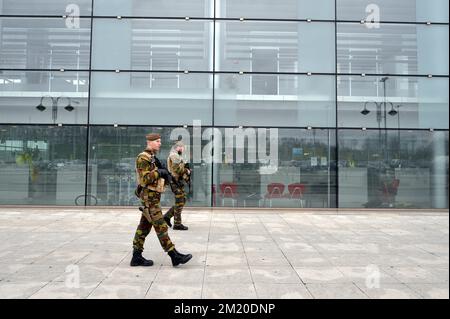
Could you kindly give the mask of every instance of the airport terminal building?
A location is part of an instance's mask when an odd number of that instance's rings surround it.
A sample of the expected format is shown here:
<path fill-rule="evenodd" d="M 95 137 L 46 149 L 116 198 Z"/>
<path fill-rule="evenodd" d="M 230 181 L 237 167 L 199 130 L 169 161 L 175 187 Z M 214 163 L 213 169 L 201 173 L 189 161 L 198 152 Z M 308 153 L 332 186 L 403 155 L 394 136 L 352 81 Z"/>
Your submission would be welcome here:
<path fill-rule="evenodd" d="M 449 0 L 70 0 L 0 0 L 0 205 L 93 206 L 136 206 L 134 157 L 145 148 L 145 135 L 150 132 L 161 133 L 163 145 L 160 158 L 167 157 L 174 136 L 183 132 L 194 171 L 189 207 L 448 209 L 449 125 Z M 162 205 L 167 205 L 174 199 L 169 190 L 163 197 Z"/>

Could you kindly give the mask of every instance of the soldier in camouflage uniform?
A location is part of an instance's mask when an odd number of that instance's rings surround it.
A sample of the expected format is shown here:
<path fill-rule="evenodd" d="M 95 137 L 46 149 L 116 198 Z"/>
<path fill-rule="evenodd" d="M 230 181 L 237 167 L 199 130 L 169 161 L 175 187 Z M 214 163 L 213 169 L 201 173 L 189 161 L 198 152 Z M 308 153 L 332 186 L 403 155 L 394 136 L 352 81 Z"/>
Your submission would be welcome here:
<path fill-rule="evenodd" d="M 184 190 L 184 182 L 188 180 L 191 173 L 189 169 L 185 167 L 185 163 L 183 159 L 182 155 L 184 151 L 184 146 L 183 142 L 179 141 L 173 145 L 167 161 L 167 167 L 169 171 L 173 177 L 173 182 L 171 186 L 172 191 L 175 196 L 175 205 L 171 207 L 169 211 L 164 215 L 164 219 L 169 226 L 172 226 L 170 221 L 173 216 L 174 218 L 174 223 L 173 230 L 188 230 L 188 227 L 184 226 L 182 222 L 181 214 L 186 202 L 186 194 Z"/>
<path fill-rule="evenodd" d="M 164 250 L 171 257 L 173 266 L 186 263 L 193 257 L 190 254 L 186 255 L 179 253 L 170 239 L 168 233 L 168 227 L 162 215 L 160 204 L 161 195 L 164 191 L 164 182 L 169 180 L 169 173 L 167 169 L 156 167 L 157 160 L 155 155 L 159 150 L 161 146 L 161 139 L 160 135 L 155 133 L 146 135 L 147 143 L 147 147 L 144 152 L 140 153 L 136 160 L 136 167 L 137 179 L 139 184 L 136 192 L 139 196 L 142 204 L 144 206 L 142 215 L 133 240 L 133 255 L 130 266 L 153 266 L 153 261 L 145 259 L 142 255 L 146 236 L 150 233 L 152 227 L 154 228 L 161 245 Z"/>

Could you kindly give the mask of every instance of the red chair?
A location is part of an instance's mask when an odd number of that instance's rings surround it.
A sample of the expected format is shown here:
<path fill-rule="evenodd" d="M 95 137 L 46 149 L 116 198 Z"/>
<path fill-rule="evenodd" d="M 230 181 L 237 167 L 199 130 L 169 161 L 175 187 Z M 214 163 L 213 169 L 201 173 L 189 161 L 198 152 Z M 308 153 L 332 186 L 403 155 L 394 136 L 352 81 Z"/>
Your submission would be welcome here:
<path fill-rule="evenodd" d="M 304 205 L 303 202 L 304 202 L 303 198 L 305 193 L 305 184 L 294 183 L 288 185 L 288 190 L 289 194 L 286 195 L 287 198 L 292 199 L 299 199 L 300 201 L 301 206 L 303 209 Z"/>
<path fill-rule="evenodd" d="M 233 206 L 234 207 L 237 200 L 238 195 L 237 190 L 237 184 L 233 183 L 221 183 L 220 186 L 220 195 L 222 198 L 222 206 L 224 206 L 224 202 L 225 198 L 228 198 L 232 200 Z"/>
<path fill-rule="evenodd" d="M 264 198 L 264 205 L 265 207 L 266 200 L 269 199 L 269 202 L 271 208 L 272 206 L 272 199 L 280 198 L 284 198 L 283 194 L 285 189 L 285 185 L 281 183 L 272 183 L 267 185 L 267 192 Z"/>

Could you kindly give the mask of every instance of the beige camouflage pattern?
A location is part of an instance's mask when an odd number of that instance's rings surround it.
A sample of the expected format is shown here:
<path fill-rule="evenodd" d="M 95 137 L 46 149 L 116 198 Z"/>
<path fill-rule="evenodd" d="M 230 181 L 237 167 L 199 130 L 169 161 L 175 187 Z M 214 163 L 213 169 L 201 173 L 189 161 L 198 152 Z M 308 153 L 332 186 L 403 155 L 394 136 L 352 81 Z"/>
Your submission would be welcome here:
<path fill-rule="evenodd" d="M 183 159 L 181 155 L 180 155 L 176 152 L 171 152 L 167 160 L 167 167 L 169 171 L 176 180 L 179 180 L 180 178 L 185 179 L 184 177 L 187 173 L 187 169 L 185 168 L 185 164 Z"/>
<path fill-rule="evenodd" d="M 138 155 L 136 162 L 136 178 L 139 185 L 145 188 L 161 193 L 165 192 L 165 183 L 164 179 L 158 177 L 159 176 L 154 158 L 155 156 L 153 152 L 146 150 Z"/>
<path fill-rule="evenodd" d="M 166 217 L 170 218 L 174 217 L 174 221 L 175 225 L 181 225 L 182 221 L 181 214 L 186 202 L 186 194 L 184 190 L 184 185 L 183 181 L 187 180 L 189 171 L 186 169 L 184 161 L 182 156 L 177 153 L 176 151 L 172 150 L 167 160 L 167 166 L 169 171 L 175 179 L 175 182 L 172 186 L 172 191 L 175 196 L 175 205 L 171 207 L 165 215 Z"/>

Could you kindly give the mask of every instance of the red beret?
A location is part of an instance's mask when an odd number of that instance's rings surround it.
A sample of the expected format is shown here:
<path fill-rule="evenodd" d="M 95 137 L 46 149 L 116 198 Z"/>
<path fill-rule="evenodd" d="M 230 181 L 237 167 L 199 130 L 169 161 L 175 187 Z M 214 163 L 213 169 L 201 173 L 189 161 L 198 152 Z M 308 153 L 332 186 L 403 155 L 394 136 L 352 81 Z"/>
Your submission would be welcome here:
<path fill-rule="evenodd" d="M 151 134 L 146 135 L 146 140 L 150 141 L 154 141 L 160 139 L 161 137 L 161 135 L 157 133 L 149 133 Z"/>

